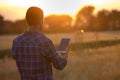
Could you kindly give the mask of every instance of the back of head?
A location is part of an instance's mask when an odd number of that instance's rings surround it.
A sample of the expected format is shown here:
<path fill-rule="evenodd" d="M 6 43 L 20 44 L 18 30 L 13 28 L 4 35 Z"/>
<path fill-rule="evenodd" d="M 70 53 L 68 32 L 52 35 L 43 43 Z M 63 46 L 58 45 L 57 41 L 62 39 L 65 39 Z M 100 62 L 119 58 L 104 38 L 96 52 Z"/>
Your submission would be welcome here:
<path fill-rule="evenodd" d="M 26 15 L 26 19 L 29 26 L 34 26 L 39 25 L 43 23 L 43 19 L 44 15 L 43 14 L 43 10 L 37 7 L 30 7 L 27 11 Z"/>

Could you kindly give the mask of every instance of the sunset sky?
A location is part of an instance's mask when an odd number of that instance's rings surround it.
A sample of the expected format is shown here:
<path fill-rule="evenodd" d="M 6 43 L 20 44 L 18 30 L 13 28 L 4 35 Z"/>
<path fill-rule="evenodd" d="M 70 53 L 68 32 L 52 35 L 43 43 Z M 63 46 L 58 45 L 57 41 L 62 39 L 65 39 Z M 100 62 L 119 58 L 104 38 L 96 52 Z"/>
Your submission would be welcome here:
<path fill-rule="evenodd" d="M 5 19 L 12 20 L 14 21 L 18 19 L 23 19 L 25 15 L 27 9 L 31 6 L 36 6 L 41 7 L 44 11 L 45 16 L 49 15 L 50 14 L 68 14 L 72 16 L 74 16 L 77 12 L 81 8 L 86 5 L 92 5 L 96 7 L 95 11 L 96 10 L 97 11 L 103 9 L 109 9 L 107 10 L 115 9 L 120 10 L 119 7 L 120 9 L 120 0 L 0 0 L 0 13 L 3 17 L 4 16 Z"/>

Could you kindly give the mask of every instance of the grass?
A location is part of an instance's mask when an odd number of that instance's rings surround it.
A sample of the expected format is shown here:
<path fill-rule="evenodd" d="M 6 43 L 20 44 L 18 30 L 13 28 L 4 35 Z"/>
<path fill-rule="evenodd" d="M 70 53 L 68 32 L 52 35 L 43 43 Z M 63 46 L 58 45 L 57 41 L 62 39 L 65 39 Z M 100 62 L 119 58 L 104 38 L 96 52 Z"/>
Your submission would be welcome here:
<path fill-rule="evenodd" d="M 97 52 L 96 54 L 93 48 L 91 52 L 79 51 L 79 54 L 75 54 L 78 52 L 76 51 L 74 51 L 70 50 L 69 54 L 68 63 L 64 70 L 63 71 L 59 71 L 53 68 L 54 76 L 55 80 L 120 80 L 120 70 L 119 72 L 120 64 L 120 50 L 116 48 L 118 46 L 113 46 L 109 47 L 99 48 L 98 54 Z M 15 62 L 12 58 L 5 57 L 2 59 L 0 59 L 0 79 L 3 80 L 20 80 L 19 74 L 16 67 Z"/>
<path fill-rule="evenodd" d="M 94 49 L 104 47 L 110 46 L 108 47 L 113 46 L 119 44 L 120 44 L 120 40 L 103 40 L 105 41 L 102 40 L 100 41 L 95 42 L 97 41 L 88 42 L 80 43 L 81 42 L 73 43 L 70 45 L 70 51 L 79 51 L 87 49 Z M 5 49 L 7 50 L 0 50 L 0 58 L 3 58 L 7 56 L 7 57 L 11 57 L 11 50 L 9 49 Z M 57 45 L 56 44 L 56 46 L 57 46 Z"/>
<path fill-rule="evenodd" d="M 102 41 L 97 41 L 87 42 L 79 43 L 81 42 L 76 43 L 72 43 L 70 47 L 71 49 L 76 51 L 77 50 L 82 50 L 87 49 L 91 48 L 89 49 L 94 49 L 98 48 L 111 46 L 115 45 L 120 44 L 120 40 L 100 40 Z"/>
<path fill-rule="evenodd" d="M 5 57 L 11 57 L 11 50 L 9 49 L 5 49 L 7 50 L 0 50 L 0 59 L 3 59 Z"/>
<path fill-rule="evenodd" d="M 0 80 L 20 80 L 19 74 L 14 60 L 11 58 L 5 57 L 2 59 L 0 59 Z"/>
<path fill-rule="evenodd" d="M 68 63 L 64 70 L 63 71 L 59 71 L 53 68 L 53 71 L 55 80 L 120 80 L 120 42 L 120 38 L 119 36 L 120 32 L 115 32 L 117 33 L 111 32 L 104 32 L 98 34 L 99 38 L 96 42 L 96 38 L 93 33 L 88 33 L 84 34 L 83 41 L 82 39 L 83 43 L 79 38 L 78 40 L 74 39 L 74 34 L 49 34 L 48 37 L 55 43 L 56 47 L 62 35 L 69 36 L 71 36 L 72 40 L 71 41 L 70 48 L 69 52 Z M 11 59 L 11 49 L 10 51 L 11 43 L 12 41 L 15 36 L 3 36 L 1 37 L 0 38 L 0 60 L 0 80 L 20 80 L 20 77 L 16 66 L 15 61 L 12 57 Z M 84 37 L 87 36 L 87 39 Z M 58 37 L 60 38 L 57 38 Z"/>

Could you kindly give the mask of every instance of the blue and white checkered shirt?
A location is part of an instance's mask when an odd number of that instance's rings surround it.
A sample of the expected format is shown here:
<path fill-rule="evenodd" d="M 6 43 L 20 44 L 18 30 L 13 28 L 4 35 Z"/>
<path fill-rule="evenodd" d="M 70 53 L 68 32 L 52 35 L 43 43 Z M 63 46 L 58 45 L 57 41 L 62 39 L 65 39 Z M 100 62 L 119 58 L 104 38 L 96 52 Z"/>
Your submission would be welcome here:
<path fill-rule="evenodd" d="M 21 76 L 21 80 L 53 80 L 52 68 L 52 64 L 56 69 L 61 70 L 66 66 L 67 62 L 66 58 L 61 57 L 57 52 L 52 42 L 52 41 L 42 34 L 37 32 L 24 32 L 24 33 L 20 35 L 13 40 L 12 50 L 12 54 L 14 58 L 16 61 L 17 66 Z"/>

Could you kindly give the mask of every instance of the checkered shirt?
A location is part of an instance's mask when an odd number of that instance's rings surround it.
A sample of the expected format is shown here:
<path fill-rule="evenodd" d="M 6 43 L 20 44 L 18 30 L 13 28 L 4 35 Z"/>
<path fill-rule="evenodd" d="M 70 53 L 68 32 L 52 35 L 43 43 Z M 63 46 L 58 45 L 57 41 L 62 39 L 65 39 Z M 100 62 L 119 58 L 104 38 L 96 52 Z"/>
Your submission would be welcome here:
<path fill-rule="evenodd" d="M 24 32 L 24 33 L 20 35 L 13 40 L 12 51 L 12 55 L 15 60 L 16 60 L 16 64 L 19 72 L 20 72 L 21 80 L 53 80 L 52 65 L 56 68 L 56 69 L 61 70 L 66 66 L 67 62 L 66 58 L 61 57 L 57 52 L 51 40 L 49 39 L 41 33 L 35 32 Z"/>

